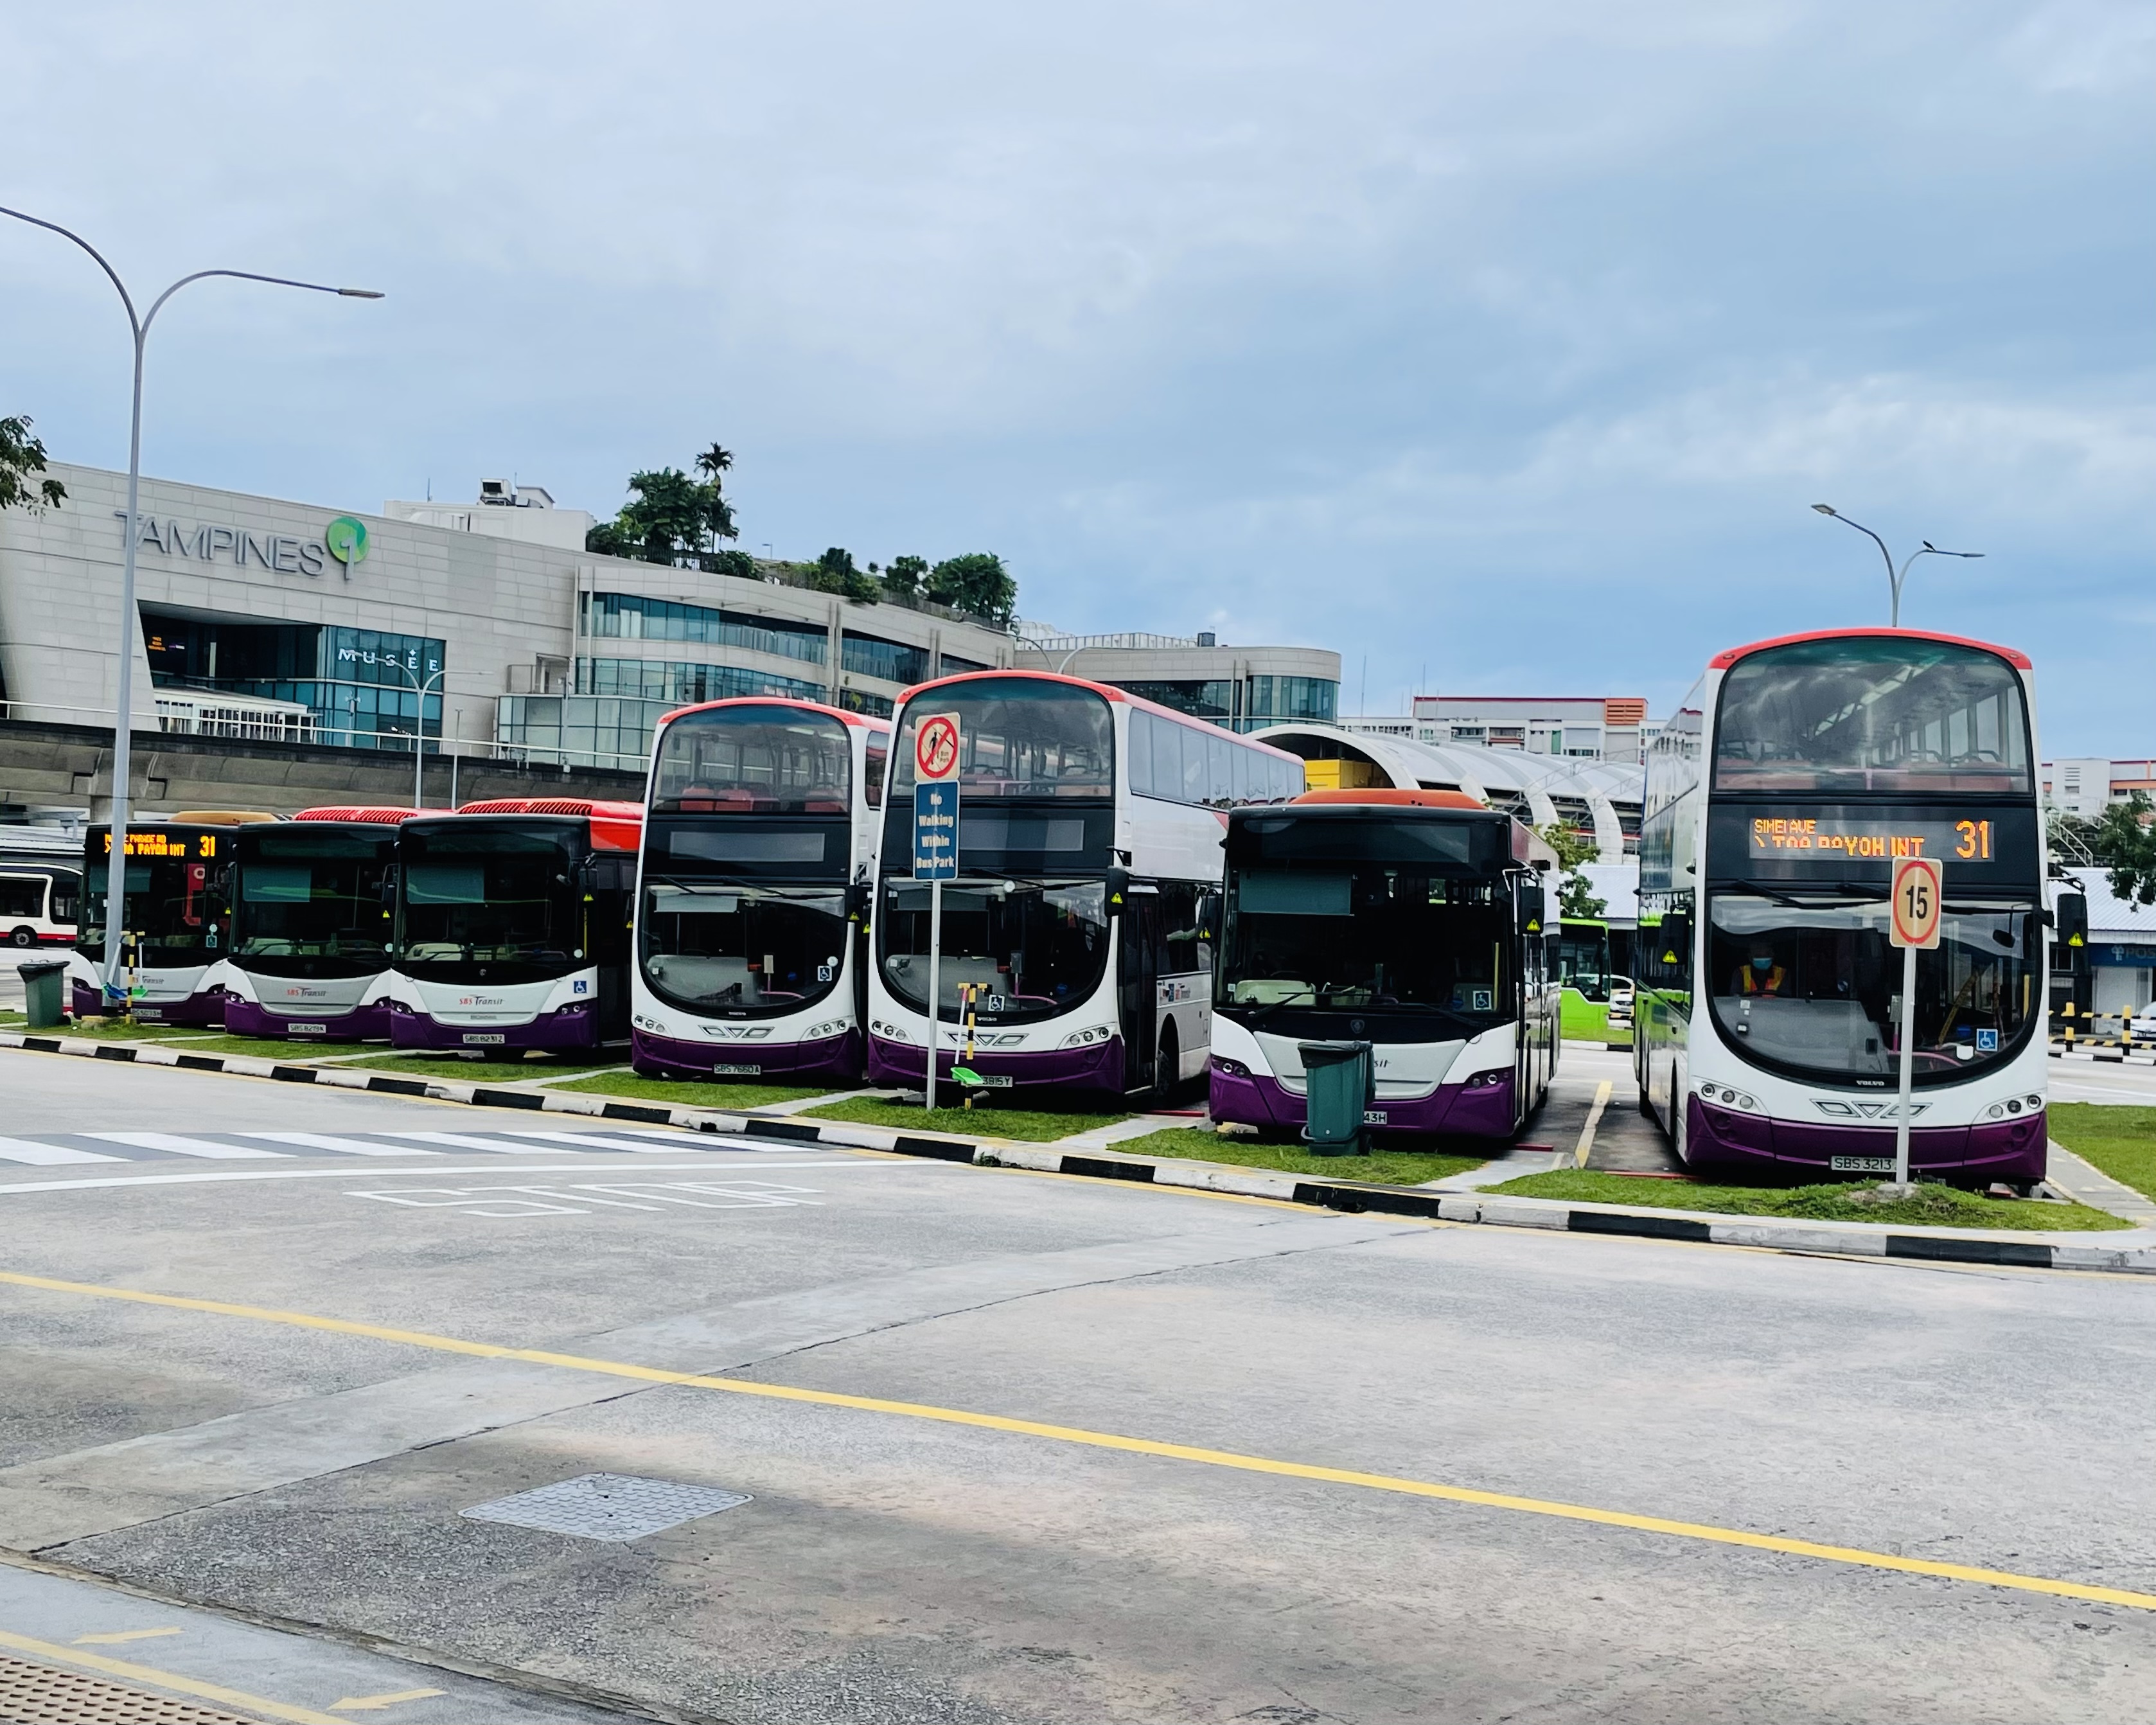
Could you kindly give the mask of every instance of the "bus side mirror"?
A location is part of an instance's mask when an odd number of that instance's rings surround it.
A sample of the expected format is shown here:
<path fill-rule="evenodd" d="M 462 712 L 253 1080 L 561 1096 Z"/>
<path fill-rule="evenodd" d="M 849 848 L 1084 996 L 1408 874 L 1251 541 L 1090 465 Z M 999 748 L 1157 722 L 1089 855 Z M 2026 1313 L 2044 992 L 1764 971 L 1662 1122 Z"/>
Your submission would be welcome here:
<path fill-rule="evenodd" d="M 1691 934 L 1689 917 L 1681 914 L 1665 916 L 1658 939 L 1661 963 L 1666 968 L 1681 969 L 1688 963 Z"/>
<path fill-rule="evenodd" d="M 1121 916 L 1129 896 L 1131 876 L 1128 869 L 1112 867 L 1106 870 L 1105 879 L 1104 906 L 1106 916 L 1111 918 Z"/>
<path fill-rule="evenodd" d="M 2085 894 L 2078 892 L 2060 893 L 2056 902 L 2056 925 L 2059 944 L 2068 948 L 2082 949 L 2086 947 L 2088 928 L 2087 900 Z"/>
<path fill-rule="evenodd" d="M 393 908 L 397 896 L 398 880 L 398 868 L 393 862 L 385 868 L 378 891 L 381 903 L 386 913 Z"/>
<path fill-rule="evenodd" d="M 1198 937 L 1202 942 L 1211 943 L 1217 940 L 1222 918 L 1224 896 L 1218 890 L 1209 890 L 1199 894 L 1198 906 Z"/>
<path fill-rule="evenodd" d="M 1538 882 L 1522 884 L 1518 890 L 1517 904 L 1520 931 L 1525 935 L 1539 936 L 1543 932 L 1546 902 L 1544 887 Z"/>
<path fill-rule="evenodd" d="M 844 898 L 845 915 L 848 921 L 858 924 L 865 922 L 871 901 L 870 883 L 858 881 L 847 884 Z"/>

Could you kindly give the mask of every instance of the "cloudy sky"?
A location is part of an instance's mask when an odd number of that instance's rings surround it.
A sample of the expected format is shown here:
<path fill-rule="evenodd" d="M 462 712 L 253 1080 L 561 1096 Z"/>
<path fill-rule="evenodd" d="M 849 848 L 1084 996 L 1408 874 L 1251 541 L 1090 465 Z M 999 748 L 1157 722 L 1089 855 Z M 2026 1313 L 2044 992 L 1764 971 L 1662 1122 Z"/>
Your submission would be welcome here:
<path fill-rule="evenodd" d="M 716 437 L 735 450 L 744 547 L 791 555 L 1003 552 L 1020 578 L 1023 613 L 1075 629 L 1142 629 L 1337 648 L 1347 709 L 1399 711 L 1409 690 L 1646 694 L 1664 711 L 1717 648 L 1779 631 L 1885 619 L 1886 579 L 1872 544 L 1806 506 L 1829 501 L 1907 549 L 1926 539 L 1988 557 L 1915 566 L 1904 620 L 2025 645 L 2040 662 L 2047 752 L 2151 754 L 2156 411 L 2149 203 L 2156 8 L 2095 0 L 1467 3 L 858 4 L 574 6 L 74 5 L 0 8 L 1 200 L 85 230 L 141 285 L 213 265 L 367 284 L 391 295 L 375 305 L 217 283 L 191 288 L 159 321 L 150 372 L 145 468 L 195 482 L 372 510 L 387 496 L 470 496 L 481 474 L 513 475 L 607 515 L 632 468 L 681 462 Z M 125 465 L 127 350 L 116 304 L 90 261 L 49 235 L 0 222 L 0 413 L 28 412 L 57 457 Z"/>

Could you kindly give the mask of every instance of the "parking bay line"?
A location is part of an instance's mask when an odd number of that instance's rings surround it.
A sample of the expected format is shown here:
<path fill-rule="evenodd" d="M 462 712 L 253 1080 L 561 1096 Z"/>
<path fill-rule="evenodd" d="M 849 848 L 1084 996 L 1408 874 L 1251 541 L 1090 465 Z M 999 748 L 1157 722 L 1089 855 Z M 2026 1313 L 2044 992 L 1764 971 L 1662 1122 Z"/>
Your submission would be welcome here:
<path fill-rule="evenodd" d="M 253 1147 L 226 1144 L 210 1140 L 162 1132 L 106 1132 L 80 1134 L 105 1142 L 193 1157 L 214 1159 L 270 1158 L 281 1153 Z"/>
<path fill-rule="evenodd" d="M 441 1153 L 435 1150 L 373 1142 L 330 1134 L 296 1132 L 250 1132 L 236 1135 L 300 1147 L 372 1157 L 433 1157 Z"/>
<path fill-rule="evenodd" d="M 0 1270 L 0 1283 L 64 1294 L 233 1317 L 277 1325 L 356 1336 L 470 1357 L 512 1360 L 638 1381 L 885 1414 L 1264 1475 L 1355 1486 L 1362 1489 L 1559 1519 L 1831 1563 L 2156 1612 L 2156 1594 L 1915 1558 L 1593 1507 L 1139 1438 L 994 1414 L 732 1378 L 713 1377 L 540 1350 L 515 1348 L 323 1316 L 77 1282 Z"/>
<path fill-rule="evenodd" d="M 145 1175 L 121 1175 L 0 1184 L 0 1195 L 123 1187 L 271 1181 L 381 1178 L 386 1170 L 369 1167 L 207 1172 Z M 926 1160 L 870 1158 L 776 1163 L 763 1156 L 752 1164 L 715 1163 L 707 1152 L 701 1160 L 675 1163 L 639 1163 L 632 1168 L 635 1178 L 661 1171 L 693 1172 L 709 1178 L 722 1178 L 729 1172 L 758 1174 L 779 1169 L 911 1168 L 938 1173 L 952 1166 Z M 426 1167 L 412 1170 L 431 1178 L 455 1174 L 562 1173 L 563 1164 L 553 1161 L 542 1165 L 501 1164 Z M 631 1168 L 623 1168 L 624 1178 L 631 1174 Z M 598 1172 L 605 1164 L 594 1164 L 592 1172 Z"/>
<path fill-rule="evenodd" d="M 62 1666 L 88 1669 L 102 1675 L 231 1707 L 289 1725 L 346 1725 L 340 1716 L 279 1702 L 182 1675 L 0 1630 L 0 1646 Z"/>
<path fill-rule="evenodd" d="M 9 1137 L 0 1137 L 0 1159 L 24 1164 L 42 1166 L 104 1162 L 125 1163 L 128 1158 L 64 1146 L 59 1146 Z"/>

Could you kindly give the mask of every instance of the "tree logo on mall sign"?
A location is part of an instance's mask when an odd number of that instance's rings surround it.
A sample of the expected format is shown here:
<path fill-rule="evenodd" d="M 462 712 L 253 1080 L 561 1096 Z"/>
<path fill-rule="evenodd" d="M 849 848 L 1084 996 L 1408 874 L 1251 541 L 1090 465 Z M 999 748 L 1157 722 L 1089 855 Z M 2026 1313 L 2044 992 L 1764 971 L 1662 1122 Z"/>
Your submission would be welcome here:
<path fill-rule="evenodd" d="M 345 577 L 349 581 L 353 565 L 365 558 L 368 547 L 368 534 L 365 525 L 356 517 L 343 516 L 332 520 L 324 531 L 324 542 L 331 554 L 344 566 Z"/>

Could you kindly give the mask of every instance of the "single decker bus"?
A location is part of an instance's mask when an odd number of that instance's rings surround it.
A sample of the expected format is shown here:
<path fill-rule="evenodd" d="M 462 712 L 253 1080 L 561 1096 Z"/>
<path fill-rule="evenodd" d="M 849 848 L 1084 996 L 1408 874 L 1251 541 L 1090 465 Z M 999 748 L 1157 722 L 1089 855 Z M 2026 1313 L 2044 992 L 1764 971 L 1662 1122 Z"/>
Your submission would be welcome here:
<path fill-rule="evenodd" d="M 235 1034 L 273 1039 L 353 1041 L 389 1038 L 394 906 L 391 891 L 398 829 L 418 811 L 397 808 L 338 806 L 305 809 L 288 822 L 243 827 L 235 838 L 231 904 L 233 922 L 223 982 L 225 1027 Z"/>
<path fill-rule="evenodd" d="M 889 722 L 805 701 L 752 696 L 699 705 L 665 715 L 655 734 L 644 836 L 631 1002 L 632 1065 L 642 1076 L 858 1081 L 864 1068 L 862 1004 L 866 991 L 863 940 L 890 736 Z"/>
<path fill-rule="evenodd" d="M 1642 839 L 1635 1062 L 1642 1110 L 1661 1123 L 1685 1165 L 1800 1180 L 1892 1172 L 1898 1120 L 1903 957 L 1890 943 L 1889 888 L 1897 857 L 1932 857 L 1943 865 L 1943 919 L 1938 949 L 1917 952 L 1912 1034 L 1912 1171 L 1956 1183 L 2030 1186 L 2046 1172 L 2046 854 L 2036 779 L 2031 662 L 2013 649 L 1912 630 L 1823 631 L 1764 641 L 1719 654 L 1649 752 Z"/>
<path fill-rule="evenodd" d="M 1350 1040 L 1371 1043 L 1376 1091 L 1365 1123 L 1377 1134 L 1512 1140 L 1546 1097 L 1558 1054 L 1558 990 L 1548 969 L 1544 880 L 1558 859 L 1551 847 L 1521 822 L 1458 791 L 1353 789 L 1310 791 L 1281 808 L 1238 809 L 1229 820 L 1209 1080 L 1211 1117 L 1279 1132 L 1304 1127 L 1308 1103 L 1302 1045 Z"/>
<path fill-rule="evenodd" d="M 455 814 L 413 817 L 398 829 L 393 977 L 389 988 L 390 1039 L 395 1048 L 458 1050 L 511 1061 L 531 1050 L 575 1050 L 628 1040 L 629 918 L 644 809 L 639 803 L 574 799 L 500 799 L 465 803 Z"/>
<path fill-rule="evenodd" d="M 110 824 L 90 826 L 85 834 L 82 920 L 69 964 L 72 1012 L 79 1018 L 125 1009 L 143 1022 L 215 1027 L 223 1023 L 225 962 L 230 952 L 229 869 L 238 834 L 248 826 L 276 823 L 277 816 L 260 811 L 183 811 L 168 818 L 130 822 L 125 840 L 122 952 L 110 980 L 121 996 L 107 1004 L 106 925 L 112 838 Z"/>
<path fill-rule="evenodd" d="M 983 671 L 947 677 L 908 690 L 897 711 L 874 916 L 876 960 L 868 991 L 868 1078 L 917 1087 L 925 1082 L 930 1045 L 931 886 L 911 880 L 911 824 L 916 733 L 930 716 L 954 715 L 961 737 L 957 879 L 945 885 L 937 1025 L 939 1086 L 957 1055 L 987 1088 L 1065 1087 L 1123 1095 L 1168 1093 L 1205 1072 L 1211 1019 L 1210 946 L 1200 937 L 1199 901 L 1221 881 L 1223 834 L 1233 807 L 1284 801 L 1303 788 L 1300 758 L 1107 685 L 1045 672 Z"/>

